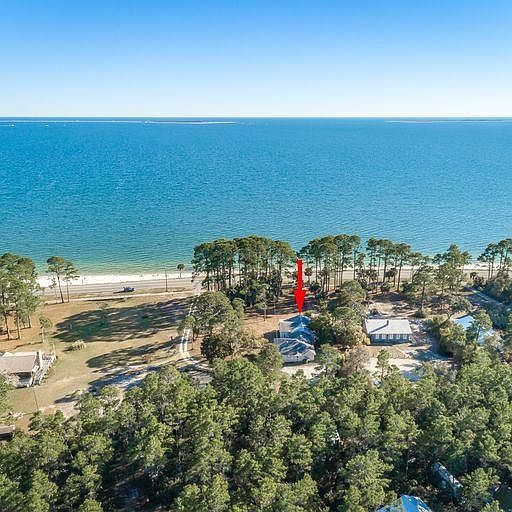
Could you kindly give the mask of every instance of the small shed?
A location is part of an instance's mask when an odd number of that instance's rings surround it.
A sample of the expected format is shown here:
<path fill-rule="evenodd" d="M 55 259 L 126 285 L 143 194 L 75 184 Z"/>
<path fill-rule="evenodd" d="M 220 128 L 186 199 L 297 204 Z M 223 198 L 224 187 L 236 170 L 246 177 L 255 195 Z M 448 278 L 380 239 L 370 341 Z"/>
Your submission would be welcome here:
<path fill-rule="evenodd" d="M 0 441 L 8 441 L 12 439 L 14 435 L 15 427 L 14 425 L 0 425 Z"/>
<path fill-rule="evenodd" d="M 405 343 L 410 341 L 412 336 L 412 332 L 409 321 L 405 319 L 375 318 L 365 318 L 365 330 L 373 343 Z"/>

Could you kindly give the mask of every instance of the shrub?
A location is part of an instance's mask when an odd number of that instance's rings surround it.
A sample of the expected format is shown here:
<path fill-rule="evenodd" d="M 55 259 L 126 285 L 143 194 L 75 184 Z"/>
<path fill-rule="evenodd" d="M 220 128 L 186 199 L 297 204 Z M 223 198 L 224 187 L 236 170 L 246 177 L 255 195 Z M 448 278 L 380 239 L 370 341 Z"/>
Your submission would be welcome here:
<path fill-rule="evenodd" d="M 75 340 L 71 345 L 70 350 L 75 351 L 84 349 L 86 345 L 84 341 L 82 340 Z"/>

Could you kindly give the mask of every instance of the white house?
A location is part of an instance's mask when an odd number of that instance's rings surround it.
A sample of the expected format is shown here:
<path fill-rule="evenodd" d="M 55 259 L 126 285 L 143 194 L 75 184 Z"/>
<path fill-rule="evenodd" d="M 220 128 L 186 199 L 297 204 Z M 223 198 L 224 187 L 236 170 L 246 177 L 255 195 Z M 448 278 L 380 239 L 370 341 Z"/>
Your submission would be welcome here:
<path fill-rule="evenodd" d="M 365 330 L 373 343 L 405 343 L 410 341 L 412 336 L 412 332 L 408 319 L 375 318 L 365 318 Z"/>
<path fill-rule="evenodd" d="M 276 338 L 274 342 L 283 358 L 286 363 L 310 362 L 314 360 L 316 353 L 314 346 L 301 339 L 291 338 Z"/>
<path fill-rule="evenodd" d="M 279 322 L 279 337 L 274 338 L 274 343 L 279 350 L 285 362 L 289 363 L 306 362 L 313 361 L 316 356 L 314 345 L 315 334 L 308 327 L 311 321 L 309 318 L 303 315 L 298 315 Z"/>
<path fill-rule="evenodd" d="M 13 353 L 5 352 L 0 357 L 0 373 L 11 379 L 16 387 L 28 387 L 40 383 L 44 377 L 48 370 L 55 360 L 55 356 L 46 354 L 41 351 L 36 351 L 32 352 L 19 352 Z"/>
<path fill-rule="evenodd" d="M 279 321 L 279 333 L 281 338 L 296 337 L 302 336 L 304 338 L 308 339 L 312 343 L 315 337 L 314 333 L 309 329 L 309 324 L 311 323 L 311 319 L 303 315 L 298 315 L 288 319 Z"/>

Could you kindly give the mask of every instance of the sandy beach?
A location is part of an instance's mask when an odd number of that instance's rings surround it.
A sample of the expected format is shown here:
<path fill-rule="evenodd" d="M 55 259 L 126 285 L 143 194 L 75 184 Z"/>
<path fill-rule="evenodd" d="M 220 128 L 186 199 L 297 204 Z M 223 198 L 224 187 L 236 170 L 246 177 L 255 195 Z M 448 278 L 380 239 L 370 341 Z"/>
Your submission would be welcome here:
<path fill-rule="evenodd" d="M 69 295 L 91 295 L 116 294 L 122 292 L 124 287 L 130 287 L 134 288 L 136 292 L 146 291 L 163 291 L 192 290 L 194 285 L 192 281 L 192 273 L 183 271 L 180 278 L 179 272 L 174 272 L 166 274 L 162 273 L 143 273 L 137 274 L 133 273 L 119 274 L 85 274 L 70 282 L 68 287 L 65 283 L 62 283 L 63 292 L 66 294 L 69 287 Z M 51 276 L 43 275 L 38 278 L 38 282 L 42 289 L 45 296 L 59 295 L 56 287 L 53 287 L 53 281 Z"/>
<path fill-rule="evenodd" d="M 137 290 L 192 289 L 192 271 L 183 271 L 180 276 L 180 272 L 157 273 L 88 274 L 84 274 L 69 283 L 70 294 L 104 293 L 109 292 L 116 293 L 126 286 L 133 287 Z M 50 295 L 55 293 L 52 283 L 52 277 L 48 275 L 43 275 L 38 277 L 38 282 L 46 295 Z M 479 263 L 472 263 L 464 268 L 466 273 L 477 272 L 482 275 L 487 275 L 487 265 Z M 404 266 L 402 270 L 402 282 L 410 277 L 411 266 Z M 347 269 L 344 273 L 344 280 L 349 280 L 353 278 L 353 269 Z M 200 279 L 196 279 L 196 286 L 199 286 Z"/>
<path fill-rule="evenodd" d="M 160 273 L 126 274 L 101 274 L 81 275 L 69 283 L 72 287 L 80 286 L 84 286 L 104 284 L 119 284 L 150 281 L 165 281 L 166 277 L 169 280 L 175 280 L 179 279 L 185 281 L 190 281 L 193 274 L 189 271 L 185 271 L 181 273 L 177 272 L 167 273 L 167 275 Z M 52 286 L 52 277 L 47 275 L 38 276 L 38 283 L 42 288 L 46 288 Z"/>

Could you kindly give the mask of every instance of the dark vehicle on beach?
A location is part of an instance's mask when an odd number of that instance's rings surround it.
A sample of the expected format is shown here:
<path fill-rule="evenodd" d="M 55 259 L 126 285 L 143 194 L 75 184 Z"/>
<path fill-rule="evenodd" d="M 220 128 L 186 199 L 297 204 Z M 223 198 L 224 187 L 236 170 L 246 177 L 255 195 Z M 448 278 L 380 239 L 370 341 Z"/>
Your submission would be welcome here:
<path fill-rule="evenodd" d="M 126 293 L 130 292 L 134 292 L 135 290 L 135 288 L 130 286 L 127 286 L 123 288 L 122 292 Z"/>

